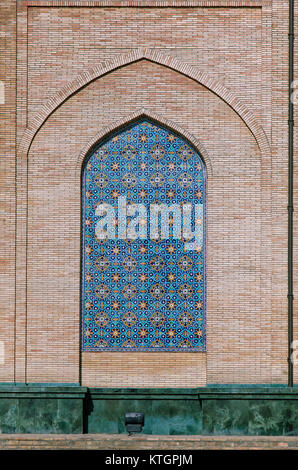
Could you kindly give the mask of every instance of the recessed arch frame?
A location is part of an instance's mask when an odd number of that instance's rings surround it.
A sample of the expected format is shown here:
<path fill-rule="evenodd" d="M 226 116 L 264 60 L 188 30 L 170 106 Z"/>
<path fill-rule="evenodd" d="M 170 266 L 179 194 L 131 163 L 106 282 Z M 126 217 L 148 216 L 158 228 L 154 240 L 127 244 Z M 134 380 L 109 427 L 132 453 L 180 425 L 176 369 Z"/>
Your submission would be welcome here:
<path fill-rule="evenodd" d="M 142 48 L 131 51 L 107 62 L 94 67 L 81 73 L 73 80 L 68 83 L 43 105 L 30 121 L 21 138 L 17 151 L 17 162 L 18 167 L 17 182 L 18 188 L 17 195 L 16 232 L 17 230 L 16 264 L 16 319 L 17 339 L 15 347 L 16 361 L 16 368 L 15 377 L 17 381 L 26 381 L 27 372 L 26 361 L 20 358 L 26 357 L 27 315 L 27 210 L 28 205 L 27 182 L 27 160 L 31 145 L 36 135 L 50 116 L 66 101 L 89 83 L 118 69 L 142 60 L 147 60 L 157 64 L 162 65 L 187 77 L 202 85 L 215 94 L 232 108 L 245 124 L 252 134 L 259 148 L 266 167 L 270 166 L 271 149 L 266 135 L 262 127 L 252 112 L 238 99 L 236 95 L 219 82 L 196 68 L 178 59 L 157 51 Z M 193 142 L 205 159 L 206 167 L 208 172 L 208 160 L 201 146 Z M 187 138 L 187 133 L 177 131 Z"/>
<path fill-rule="evenodd" d="M 213 79 L 207 74 L 202 72 L 195 67 L 169 55 L 164 54 L 158 51 L 147 49 L 136 49 L 126 54 L 122 54 L 118 57 L 106 63 L 100 64 L 79 74 L 75 79 L 67 84 L 61 89 L 45 104 L 41 108 L 35 115 L 30 122 L 21 139 L 19 147 L 19 151 L 22 156 L 27 155 L 33 140 L 36 134 L 53 112 L 65 102 L 69 98 L 81 89 L 93 81 L 120 68 L 142 60 L 147 60 L 166 67 L 184 75 L 202 85 L 215 94 L 225 102 L 236 112 L 246 125 L 254 137 L 262 154 L 268 156 L 270 153 L 270 146 L 266 135 L 262 127 L 252 112 L 248 109 L 246 105 L 237 98 L 237 96 L 218 81 Z"/>

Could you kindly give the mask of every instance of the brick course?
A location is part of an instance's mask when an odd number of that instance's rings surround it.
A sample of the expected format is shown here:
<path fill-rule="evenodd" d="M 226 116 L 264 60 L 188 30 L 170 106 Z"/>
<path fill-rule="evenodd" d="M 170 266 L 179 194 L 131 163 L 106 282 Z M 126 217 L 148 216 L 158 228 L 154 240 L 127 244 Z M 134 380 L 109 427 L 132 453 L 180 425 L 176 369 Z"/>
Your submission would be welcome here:
<path fill-rule="evenodd" d="M 151 450 L 194 450 L 198 449 L 203 450 L 297 450 L 298 446 L 297 437 L 265 436 L 183 436 L 136 435 L 129 437 L 126 435 L 111 434 L 65 435 L 28 435 L 24 434 L 20 435 L 16 434 L 12 435 L 7 434 L 0 437 L 0 450 L 11 450 L 16 449 L 21 450 L 57 450 L 61 449 L 86 450 Z"/>

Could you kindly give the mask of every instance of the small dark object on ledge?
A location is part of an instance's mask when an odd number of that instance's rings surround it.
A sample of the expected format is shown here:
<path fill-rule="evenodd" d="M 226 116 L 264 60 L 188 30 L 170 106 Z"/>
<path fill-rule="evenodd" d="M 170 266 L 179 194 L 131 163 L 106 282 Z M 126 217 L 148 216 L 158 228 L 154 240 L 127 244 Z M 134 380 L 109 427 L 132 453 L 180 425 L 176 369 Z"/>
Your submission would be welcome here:
<path fill-rule="evenodd" d="M 126 413 L 125 416 L 125 426 L 128 433 L 130 436 L 133 433 L 141 432 L 144 425 L 144 414 L 142 413 Z"/>

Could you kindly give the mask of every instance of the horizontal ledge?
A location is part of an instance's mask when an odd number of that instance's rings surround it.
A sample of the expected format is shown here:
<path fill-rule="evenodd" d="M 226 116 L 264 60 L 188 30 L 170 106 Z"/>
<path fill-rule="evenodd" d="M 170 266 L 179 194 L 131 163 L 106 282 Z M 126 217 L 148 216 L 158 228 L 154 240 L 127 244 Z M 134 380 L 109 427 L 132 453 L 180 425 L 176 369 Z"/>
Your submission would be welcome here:
<path fill-rule="evenodd" d="M 56 384 L 55 385 L 23 384 L 0 384 L 0 398 L 28 398 L 32 397 L 39 398 L 81 398 L 83 399 L 86 395 L 88 388 L 75 385 L 76 386 L 60 386 Z"/>
<path fill-rule="evenodd" d="M 253 399 L 298 400 L 298 387 L 289 388 L 285 386 L 273 387 L 256 386 L 218 387 L 211 386 L 195 388 L 99 388 L 83 386 L 69 386 L 30 384 L 17 385 L 11 384 L 0 384 L 0 398 L 69 398 L 84 398 L 89 396 L 93 399 L 129 400 L 133 399 L 144 400 L 203 400 L 230 399 L 234 400 Z"/>
<path fill-rule="evenodd" d="M 177 389 L 173 388 L 169 389 L 129 389 L 89 388 L 88 390 L 91 397 L 96 399 L 150 399 L 193 400 L 216 399 L 298 399 L 298 387 L 289 390 L 285 387 L 280 387 L 276 388 L 270 387 L 266 388 L 262 387 L 234 388 L 216 389 L 213 387 L 203 387 L 205 388 Z"/>

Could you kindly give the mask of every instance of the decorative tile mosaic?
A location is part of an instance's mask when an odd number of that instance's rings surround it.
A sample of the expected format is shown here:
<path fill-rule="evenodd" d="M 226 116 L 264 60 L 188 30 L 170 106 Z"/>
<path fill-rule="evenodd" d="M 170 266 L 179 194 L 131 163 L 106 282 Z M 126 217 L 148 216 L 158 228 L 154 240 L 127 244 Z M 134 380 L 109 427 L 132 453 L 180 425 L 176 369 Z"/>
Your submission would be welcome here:
<path fill-rule="evenodd" d="M 96 225 L 101 218 L 95 209 L 104 202 L 114 207 L 116 217 L 113 221 L 116 237 L 120 229 L 117 215 L 119 196 L 126 197 L 127 206 L 141 203 L 148 208 L 152 204 L 203 204 L 203 216 L 205 221 L 205 169 L 199 154 L 183 139 L 171 131 L 145 119 L 133 124 L 99 145 L 88 157 L 84 167 L 82 183 L 82 351 L 202 351 L 206 350 L 205 233 L 202 248 L 190 251 L 185 250 L 185 240 L 173 237 L 173 218 L 169 217 L 169 233 L 167 238 L 150 239 L 149 226 L 145 230 L 145 237 L 132 240 L 114 238 L 101 240 L 97 235 Z"/>

